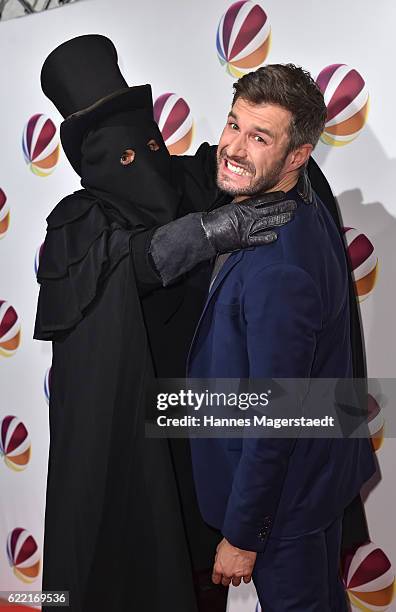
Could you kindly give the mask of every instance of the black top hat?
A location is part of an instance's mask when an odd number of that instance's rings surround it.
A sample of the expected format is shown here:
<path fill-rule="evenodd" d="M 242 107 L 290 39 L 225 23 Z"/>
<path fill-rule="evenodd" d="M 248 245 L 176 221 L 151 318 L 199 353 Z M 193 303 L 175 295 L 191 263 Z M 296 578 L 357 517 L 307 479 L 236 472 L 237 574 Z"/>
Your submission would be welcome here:
<path fill-rule="evenodd" d="M 48 56 L 43 65 L 41 73 L 41 84 L 43 92 L 55 105 L 64 118 L 60 131 L 63 148 L 73 168 L 80 174 L 81 146 L 84 135 L 91 126 L 111 114 L 138 109 L 148 110 L 148 117 L 153 118 L 151 87 L 148 85 L 129 87 L 121 73 L 117 61 L 117 52 L 112 42 L 105 36 L 93 34 L 76 37 L 60 45 Z"/>

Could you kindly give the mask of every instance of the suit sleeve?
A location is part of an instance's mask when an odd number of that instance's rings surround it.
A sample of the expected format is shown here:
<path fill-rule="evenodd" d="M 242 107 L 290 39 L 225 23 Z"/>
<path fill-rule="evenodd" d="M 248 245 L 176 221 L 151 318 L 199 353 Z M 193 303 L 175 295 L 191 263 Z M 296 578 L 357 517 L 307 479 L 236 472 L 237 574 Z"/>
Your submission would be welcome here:
<path fill-rule="evenodd" d="M 294 266 L 278 264 L 267 267 L 248 282 L 243 298 L 246 327 L 250 378 L 309 378 L 316 345 L 316 337 L 321 327 L 321 301 L 313 280 L 304 270 Z M 223 534 L 231 544 L 240 548 L 259 552 L 263 551 L 274 520 L 288 466 L 290 456 L 293 451 L 296 439 L 276 438 L 245 438 L 243 442 L 242 455 L 235 475 L 222 530 Z"/>

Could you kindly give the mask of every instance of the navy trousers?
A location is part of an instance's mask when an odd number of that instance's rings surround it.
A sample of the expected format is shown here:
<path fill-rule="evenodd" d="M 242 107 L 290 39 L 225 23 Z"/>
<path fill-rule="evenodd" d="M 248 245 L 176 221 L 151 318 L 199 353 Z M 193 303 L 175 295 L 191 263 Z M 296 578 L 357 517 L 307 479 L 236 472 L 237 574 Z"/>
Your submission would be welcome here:
<path fill-rule="evenodd" d="M 253 579 L 261 606 L 263 612 L 346 612 L 350 609 L 347 604 L 347 597 L 339 574 L 341 533 L 341 526 L 342 522 L 341 517 L 331 524 L 327 529 L 295 538 L 269 538 L 267 547 L 264 552 L 258 554 L 253 574 Z"/>

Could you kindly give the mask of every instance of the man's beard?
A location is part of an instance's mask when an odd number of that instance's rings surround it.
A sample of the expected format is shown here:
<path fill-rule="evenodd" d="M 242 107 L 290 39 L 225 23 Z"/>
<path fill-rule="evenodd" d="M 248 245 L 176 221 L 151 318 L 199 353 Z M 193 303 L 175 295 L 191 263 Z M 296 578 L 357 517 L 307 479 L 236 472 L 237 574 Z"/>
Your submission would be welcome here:
<path fill-rule="evenodd" d="M 280 181 L 281 175 L 287 155 L 287 152 L 282 158 L 276 161 L 267 171 L 265 175 L 253 180 L 250 184 L 245 187 L 241 188 L 234 187 L 227 182 L 219 180 L 219 173 L 220 165 L 227 156 L 226 154 L 220 154 L 220 157 L 217 162 L 217 185 L 222 191 L 232 196 L 245 195 L 249 197 L 253 197 L 264 193 L 270 190 Z M 255 170 L 254 166 L 243 161 L 238 158 L 226 158 L 228 159 L 241 167 L 254 174 Z"/>

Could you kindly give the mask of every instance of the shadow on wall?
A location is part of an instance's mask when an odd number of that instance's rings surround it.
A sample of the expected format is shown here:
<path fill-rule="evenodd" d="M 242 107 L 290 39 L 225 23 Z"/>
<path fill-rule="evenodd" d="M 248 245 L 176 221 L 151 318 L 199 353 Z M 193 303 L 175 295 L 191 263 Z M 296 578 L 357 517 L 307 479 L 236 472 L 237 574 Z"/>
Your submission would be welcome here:
<path fill-rule="evenodd" d="M 364 341 L 366 349 L 368 366 L 368 375 L 382 378 L 395 375 L 389 371 L 391 356 L 395 355 L 396 339 L 396 331 L 392 324 L 393 318 L 394 304 L 396 300 L 396 286 L 393 272 L 396 268 L 396 219 L 389 213 L 381 202 L 367 202 L 359 188 L 343 192 L 337 198 L 343 221 L 344 226 L 354 227 L 366 235 L 373 244 L 378 261 L 378 272 L 376 284 L 372 292 L 360 305 L 360 313 L 364 323 Z M 393 161 L 393 172 L 396 172 L 396 163 Z"/>
<path fill-rule="evenodd" d="M 379 378 L 394 377 L 396 368 L 395 350 L 396 344 L 396 328 L 393 324 L 394 304 L 396 300 L 396 286 L 394 274 L 396 267 L 396 218 L 388 211 L 396 209 L 396 199 L 393 201 L 393 178 L 396 174 L 396 160 L 388 158 L 385 152 L 371 130 L 367 130 L 365 137 L 365 150 L 368 151 L 362 171 L 365 175 L 365 182 L 370 181 L 372 192 L 378 193 L 378 199 L 374 201 L 367 201 L 364 193 L 359 187 L 343 192 L 337 196 L 340 212 L 345 226 L 352 226 L 366 234 L 372 242 L 379 262 L 377 283 L 373 291 L 360 305 L 360 311 L 364 321 L 365 332 L 364 337 L 367 354 L 368 374 Z"/>

